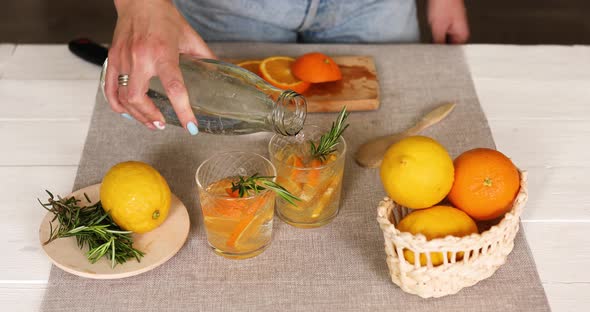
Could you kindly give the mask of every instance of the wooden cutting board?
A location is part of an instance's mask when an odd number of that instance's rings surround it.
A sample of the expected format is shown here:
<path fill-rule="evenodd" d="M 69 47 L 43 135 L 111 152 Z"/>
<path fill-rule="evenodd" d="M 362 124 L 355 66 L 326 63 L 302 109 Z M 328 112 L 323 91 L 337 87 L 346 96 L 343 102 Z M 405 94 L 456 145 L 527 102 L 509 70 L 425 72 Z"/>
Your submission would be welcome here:
<path fill-rule="evenodd" d="M 348 111 L 359 111 L 376 110 L 379 106 L 379 85 L 373 58 L 369 56 L 336 56 L 332 58 L 340 67 L 342 74 L 342 80 L 333 82 L 314 84 L 303 94 L 308 101 L 308 112 L 339 112 L 345 105 Z"/>
<path fill-rule="evenodd" d="M 334 61 L 339 65 L 342 73 L 342 80 L 333 82 L 314 84 L 303 94 L 307 100 L 308 104 L 308 112 L 339 112 L 345 105 L 348 111 L 362 111 L 375 110 L 379 108 L 379 84 L 373 57 L 369 56 L 333 56 Z M 234 63 L 238 63 L 241 61 L 235 60 L 230 60 Z"/>

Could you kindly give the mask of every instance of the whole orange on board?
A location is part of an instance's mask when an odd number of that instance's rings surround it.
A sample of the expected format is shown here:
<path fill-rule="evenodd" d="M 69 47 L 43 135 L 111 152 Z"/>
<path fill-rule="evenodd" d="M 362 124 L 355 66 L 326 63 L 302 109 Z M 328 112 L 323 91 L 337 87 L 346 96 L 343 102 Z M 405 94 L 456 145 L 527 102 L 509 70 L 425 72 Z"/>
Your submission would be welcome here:
<path fill-rule="evenodd" d="M 454 163 L 455 169 L 455 179 L 448 198 L 456 207 L 464 211 L 473 218 L 477 220 L 492 220 L 502 215 L 510 209 L 520 187 L 520 175 L 518 170 L 511 160 L 499 151 L 486 148 L 477 148 L 465 152 L 455 159 Z"/>
<path fill-rule="evenodd" d="M 291 68 L 295 76 L 301 80 L 313 83 L 319 83 L 340 80 L 342 77 L 341 71 L 337 63 L 333 59 L 328 56 L 318 52 L 313 52 L 302 55 L 296 59 Z"/>
<path fill-rule="evenodd" d="M 259 67 L 262 77 L 273 86 L 281 89 L 294 91 L 298 93 L 303 93 L 312 85 L 308 82 L 303 81 L 295 77 L 290 69 L 295 60 L 294 58 L 283 56 L 274 56 L 264 59 L 261 63 Z"/>

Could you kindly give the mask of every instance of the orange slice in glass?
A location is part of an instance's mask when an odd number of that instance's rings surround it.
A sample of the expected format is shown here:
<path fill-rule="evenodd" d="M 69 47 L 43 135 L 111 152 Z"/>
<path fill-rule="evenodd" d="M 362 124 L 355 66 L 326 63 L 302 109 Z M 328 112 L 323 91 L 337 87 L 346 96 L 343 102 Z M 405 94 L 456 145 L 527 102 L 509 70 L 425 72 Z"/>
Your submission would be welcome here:
<path fill-rule="evenodd" d="M 272 85 L 281 89 L 294 91 L 298 93 L 303 93 L 309 88 L 311 84 L 300 80 L 293 75 L 291 71 L 291 66 L 296 60 L 290 57 L 280 56 L 273 56 L 275 57 L 270 57 L 263 60 L 260 65 L 260 71 L 264 79 Z"/>
<path fill-rule="evenodd" d="M 260 215 L 256 214 L 258 210 L 262 208 L 269 200 L 269 195 L 259 195 L 261 196 L 248 203 L 248 207 L 243 212 L 241 218 L 239 222 L 234 229 L 229 238 L 226 245 L 230 247 L 237 247 L 236 242 L 240 240 L 244 237 L 246 230 L 254 228 L 257 229 L 257 224 L 262 223 L 258 222 L 252 223 L 256 220 L 256 216 L 260 217 Z M 252 230 L 247 232 L 250 233 L 254 231 Z M 248 235 L 245 237 L 249 237 Z"/>

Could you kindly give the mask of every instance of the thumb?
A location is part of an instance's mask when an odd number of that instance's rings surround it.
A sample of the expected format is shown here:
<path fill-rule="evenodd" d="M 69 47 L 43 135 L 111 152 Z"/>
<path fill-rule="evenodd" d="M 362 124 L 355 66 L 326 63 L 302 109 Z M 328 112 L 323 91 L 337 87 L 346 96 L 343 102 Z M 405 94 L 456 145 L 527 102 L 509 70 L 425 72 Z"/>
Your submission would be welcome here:
<path fill-rule="evenodd" d="M 180 43 L 179 44 L 179 51 L 182 53 L 205 58 L 209 58 L 216 59 L 216 57 L 206 43 L 198 33 L 188 25 L 185 30 Z"/>

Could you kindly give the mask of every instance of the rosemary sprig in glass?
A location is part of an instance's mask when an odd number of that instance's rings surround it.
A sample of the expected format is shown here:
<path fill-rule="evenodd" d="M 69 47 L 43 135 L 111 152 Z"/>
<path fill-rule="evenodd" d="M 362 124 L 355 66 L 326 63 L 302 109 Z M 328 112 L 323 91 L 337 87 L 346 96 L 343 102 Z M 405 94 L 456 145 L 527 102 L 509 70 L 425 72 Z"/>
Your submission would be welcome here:
<path fill-rule="evenodd" d="M 95 263 L 101 258 L 105 256 L 111 261 L 111 267 L 114 268 L 117 264 L 121 264 L 130 259 L 135 258 L 139 262 L 144 253 L 132 247 L 133 243 L 132 232 L 123 230 L 113 221 L 108 213 L 103 208 L 100 201 L 93 205 L 87 206 L 82 206 L 78 204 L 82 201 L 74 197 L 64 198 L 59 197 L 55 198 L 51 192 L 46 191 L 49 196 L 48 203 L 39 202 L 45 209 L 54 214 L 54 218 L 50 222 L 50 238 L 43 244 L 45 245 L 59 238 L 72 237 L 76 238 L 78 247 L 81 249 L 88 245 L 88 252 L 86 252 L 86 256 L 91 263 Z M 59 224 L 57 228 L 53 228 L 53 222 L 57 219 Z M 91 204 L 90 198 L 84 194 L 86 201 Z"/>
<path fill-rule="evenodd" d="M 349 124 L 344 124 L 349 114 L 346 111 L 346 107 L 344 107 L 339 114 L 336 121 L 332 123 L 331 129 L 326 133 L 321 136 L 319 141 L 317 145 L 312 141 L 310 141 L 311 149 L 311 156 L 322 161 L 325 161 L 327 156 L 336 151 L 336 147 L 341 136 L 344 131 L 348 128 Z"/>
<path fill-rule="evenodd" d="M 284 187 L 271 180 L 275 177 L 271 176 L 259 176 L 257 172 L 250 177 L 238 176 L 236 182 L 232 182 L 232 191 L 238 191 L 239 197 L 250 196 L 252 191 L 255 195 L 266 189 L 268 189 L 276 193 L 280 197 L 289 203 L 296 206 L 295 201 L 301 201 L 301 199 L 292 194 L 287 190 Z"/>

